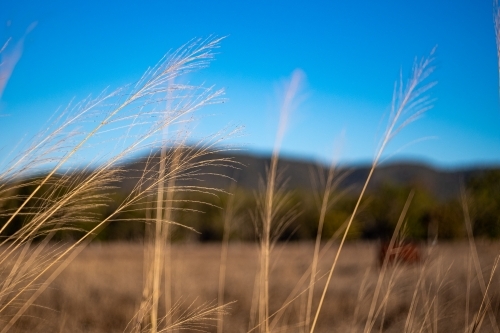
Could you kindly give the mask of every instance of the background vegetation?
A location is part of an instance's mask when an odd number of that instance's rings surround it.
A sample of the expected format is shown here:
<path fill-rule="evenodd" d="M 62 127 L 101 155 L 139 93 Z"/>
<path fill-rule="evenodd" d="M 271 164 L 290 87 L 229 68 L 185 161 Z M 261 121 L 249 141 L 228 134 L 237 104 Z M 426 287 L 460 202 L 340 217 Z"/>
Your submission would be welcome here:
<path fill-rule="evenodd" d="M 397 183 L 388 176 L 385 180 L 378 180 L 379 184 L 368 192 L 355 224 L 349 235 L 350 239 L 387 239 L 391 236 L 400 213 L 409 193 L 413 190 L 415 194 L 407 215 L 406 229 L 407 237 L 416 240 L 440 239 L 457 240 L 465 238 L 466 234 L 463 223 L 463 214 L 458 192 L 444 196 L 418 181 L 421 175 L 414 175 L 405 183 Z M 235 214 L 247 223 L 238 223 L 231 227 L 231 240 L 252 241 L 257 240 L 254 225 L 250 222 L 252 214 L 257 210 L 256 202 L 257 188 L 239 186 L 233 187 L 234 193 L 215 196 L 196 192 L 183 194 L 174 218 L 199 231 L 195 233 L 187 229 L 177 228 L 172 236 L 173 241 L 185 240 L 212 241 L 221 241 L 223 236 L 223 209 L 226 205 L 229 196 L 234 196 L 234 201 L 238 204 Z M 473 223 L 473 232 L 476 237 L 495 239 L 500 238 L 500 170 L 487 170 L 478 169 L 454 173 L 467 175 L 467 180 L 462 179 L 468 191 Z M 295 241 L 315 239 L 318 226 L 318 191 L 314 186 L 314 181 L 307 175 L 290 175 L 286 191 L 289 197 L 285 211 L 294 209 L 300 212 L 292 223 L 283 230 L 279 240 Z M 355 179 L 347 179 L 333 195 L 335 202 L 326 213 L 322 238 L 329 239 L 351 213 L 357 199 L 359 184 L 355 183 Z M 117 219 L 122 220 L 112 222 L 95 237 L 100 241 L 143 241 L 145 227 L 143 223 L 130 222 L 143 216 L 147 203 L 142 202 L 142 210 L 120 213 Z M 3 212 L 15 211 L 24 200 L 35 189 L 36 179 L 28 179 L 21 182 L 7 194 L 10 198 L 1 201 Z M 115 209 L 116 203 L 121 202 L 128 194 L 125 184 L 121 184 L 113 195 L 108 206 L 89 209 L 88 213 L 94 215 L 98 221 L 105 218 Z M 76 239 L 81 231 L 90 230 L 95 224 L 73 220 L 74 227 L 82 230 L 68 230 L 58 232 L 56 239 L 65 240 Z M 22 227 L 26 220 L 26 215 L 18 215 L 5 231 L 5 235 L 12 235 Z M 294 189 L 293 177 L 300 177 L 302 183 L 309 186 Z M 241 180 L 254 170 L 243 167 L 239 171 Z M 0 226 L 4 224 L 8 216 L 5 212 L 0 218 Z M 36 210 L 40 202 L 32 202 L 29 209 Z M 410 174 L 407 167 L 399 166 L 401 172 Z M 461 180 L 457 175 L 455 187 L 458 188 Z M 207 181 L 194 182 L 198 185 L 206 185 Z M 356 171 L 343 170 L 348 175 Z M 60 197 L 65 193 L 60 188 Z"/>

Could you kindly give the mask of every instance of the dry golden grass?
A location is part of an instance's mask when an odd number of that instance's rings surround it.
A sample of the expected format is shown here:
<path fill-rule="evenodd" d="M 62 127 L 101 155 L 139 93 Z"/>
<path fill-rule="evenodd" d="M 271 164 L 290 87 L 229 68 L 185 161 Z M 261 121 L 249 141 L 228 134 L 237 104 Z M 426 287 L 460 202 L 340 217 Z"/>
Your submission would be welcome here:
<path fill-rule="evenodd" d="M 49 289 L 44 292 L 37 302 L 16 325 L 14 332 L 123 332 L 140 305 L 143 274 L 143 248 L 141 244 L 117 243 L 88 247 L 74 260 Z M 468 273 L 469 246 L 465 243 L 438 244 L 427 257 L 429 264 L 419 291 L 415 318 L 420 318 L 421 312 L 430 310 L 428 323 L 424 325 L 422 332 L 433 332 L 435 324 L 440 332 L 463 332 L 466 324 L 466 303 L 469 298 L 469 325 L 481 304 L 482 294 L 474 274 Z M 363 332 L 373 293 L 380 271 L 377 265 L 377 243 L 346 243 L 341 256 L 317 325 L 317 332 Z M 180 303 L 180 311 L 192 303 L 200 306 L 207 300 L 216 300 L 218 293 L 218 281 L 221 244 L 181 244 L 172 246 L 173 300 Z M 256 244 L 237 243 L 229 245 L 227 261 L 225 301 L 238 301 L 231 305 L 230 314 L 224 317 L 224 332 L 244 332 L 248 330 L 255 278 L 258 267 L 258 248 Z M 278 246 L 271 259 L 270 284 L 270 314 L 274 313 L 283 303 L 310 265 L 314 247 L 313 243 L 291 243 Z M 412 299 L 422 266 L 390 267 L 386 275 L 397 274 L 385 311 L 384 332 L 403 332 Z M 275 330 L 282 326 L 286 332 L 301 332 L 300 328 L 295 327 L 304 310 L 307 298 L 304 292 L 286 310 Z M 477 245 L 482 270 L 485 277 L 489 276 L 495 256 L 500 252 L 500 243 L 479 243 Z M 489 292 L 495 317 L 500 320 L 500 287 L 496 276 Z M 334 257 L 337 249 L 334 245 L 318 263 L 318 276 L 324 275 Z M 315 301 L 322 292 L 325 278 L 315 284 Z M 425 301 L 433 298 L 439 283 L 441 285 L 435 305 L 429 306 Z M 484 320 L 481 332 L 492 332 L 488 320 Z M 382 321 L 378 315 L 373 330 L 378 332 Z M 418 332 L 423 322 L 419 319 L 413 331 Z M 164 312 L 161 296 L 160 310 Z M 470 284 L 469 296 L 467 291 L 468 280 Z M 213 327 L 208 330 L 215 332 L 217 328 Z"/>
<path fill-rule="evenodd" d="M 38 134 L 28 146 L 5 164 L 0 172 L 0 215 L 2 222 L 0 232 L 0 333 L 9 332 L 18 319 L 26 315 L 26 311 L 53 281 L 90 241 L 99 232 L 113 219 L 120 220 L 119 213 L 142 210 L 143 202 L 156 202 L 156 216 L 139 218 L 143 222 L 155 222 L 155 236 L 145 241 L 154 245 L 153 263 L 144 268 L 151 281 L 144 284 L 144 306 L 129 329 L 135 332 L 147 330 L 156 333 L 158 325 L 168 313 L 158 314 L 159 285 L 167 252 L 161 243 L 168 239 L 168 224 L 176 224 L 170 218 L 174 193 L 193 191 L 211 193 L 217 190 L 185 185 L 182 181 L 203 175 L 203 168 L 211 164 L 222 165 L 230 164 L 229 160 L 213 158 L 207 162 L 198 160 L 219 149 L 221 138 L 215 135 L 192 147 L 185 147 L 186 126 L 195 111 L 201 107 L 216 102 L 223 92 L 200 86 L 183 85 L 173 82 L 179 77 L 208 65 L 221 39 L 209 38 L 204 40 L 193 40 L 164 58 L 154 67 L 149 69 L 137 83 L 109 93 L 104 92 L 95 99 L 88 99 L 64 110 L 43 132 Z M 114 189 L 113 184 L 122 179 L 121 165 L 135 154 L 147 150 L 153 151 L 162 146 L 161 160 L 156 163 L 153 155 L 143 166 L 131 192 L 103 219 L 97 218 L 93 210 L 109 207 Z M 73 223 L 93 222 L 92 229 L 66 247 L 49 250 L 52 238 L 58 231 L 75 228 Z M 201 308 L 194 308 L 174 324 L 166 316 L 167 327 L 182 325 L 192 327 L 201 320 L 209 322 L 218 309 L 210 306 Z M 96 155 L 87 165 L 81 165 L 81 158 L 87 152 L 110 143 L 105 137 L 111 135 L 117 146 L 100 156 Z M 5 204 L 13 200 L 19 202 L 19 206 L 9 207 Z M 9 234 L 9 227 L 21 225 L 13 234 Z M 7 75 L 0 79 L 0 89 L 7 79 Z M 165 135 L 169 127 L 173 132 L 170 136 Z M 90 129 L 81 125 L 92 122 Z M 0 66 L 0 74 L 7 70 Z"/>
<path fill-rule="evenodd" d="M 13 195 L 22 205 L 0 215 L 5 219 L 0 234 L 21 217 L 27 216 L 21 229 L 0 243 L 0 316 L 0 332 L 176 332 L 180 331 L 257 332 L 439 332 L 499 332 L 497 324 L 500 314 L 500 291 L 495 273 L 499 259 L 500 243 L 475 243 L 470 230 L 467 199 L 463 191 L 463 210 L 469 233 L 469 243 L 442 244 L 426 249 L 427 256 L 420 265 L 377 265 L 377 243 L 345 243 L 374 170 L 385 157 L 384 149 L 394 136 L 432 107 L 427 91 L 435 84 L 425 82 L 433 70 L 432 56 L 415 63 L 410 79 L 405 85 L 402 80 L 396 85 L 386 129 L 353 212 L 339 232 L 340 241 L 331 248 L 320 246 L 322 224 L 335 181 L 332 168 L 323 194 L 317 243 L 280 244 L 276 242 L 281 230 L 297 216 L 294 210 L 282 211 L 288 195 L 280 191 L 279 150 L 300 77 L 294 74 L 284 101 L 272 159 L 254 218 L 261 244 L 189 244 L 170 246 L 169 224 L 183 225 L 171 220 L 177 193 L 195 191 L 213 194 L 219 190 L 182 185 L 182 180 L 197 178 L 208 165 L 231 165 L 231 161 L 222 159 L 197 162 L 197 157 L 209 155 L 221 140 L 214 138 L 192 150 L 178 147 L 178 137 L 164 138 L 166 128 L 183 124 L 197 108 L 216 102 L 222 92 L 206 88 L 173 84 L 173 79 L 207 65 L 221 39 L 208 39 L 185 45 L 148 72 L 128 92 L 121 90 L 83 102 L 65 113 L 57 127 L 37 139 L 0 174 L 0 194 L 6 202 L 19 180 L 44 166 L 47 174 L 29 184 L 35 188 L 24 196 Z M 104 207 L 111 201 L 107 191 L 121 176 L 119 165 L 134 153 L 146 148 L 153 150 L 161 147 L 160 161 L 149 160 L 131 194 L 104 220 L 95 221 L 85 210 Z M 143 244 L 110 244 L 87 246 L 94 235 L 124 211 L 144 211 L 148 234 Z M 118 137 L 124 148 L 106 158 L 98 158 L 82 170 L 74 166 L 81 152 L 91 148 L 109 132 L 118 133 L 124 127 L 127 133 Z M 92 221 L 98 224 L 74 243 L 53 248 L 52 237 L 57 230 L 67 228 L 69 221 Z M 100 114 L 94 129 L 74 133 L 69 130 Z M 405 206 L 390 246 L 400 236 L 399 229 L 405 219 Z M 138 124 L 147 124 L 138 137 L 127 136 Z M 227 309 L 233 313 L 221 323 L 221 314 Z M 496 10 L 495 24 L 498 40 L 500 24 Z M 102 113 L 98 105 L 106 105 L 110 111 Z M 30 207 L 35 200 L 41 208 Z M 150 208 L 145 210 L 141 206 L 145 201 Z M 0 84 L 0 93 L 6 82 L 5 78 Z"/>

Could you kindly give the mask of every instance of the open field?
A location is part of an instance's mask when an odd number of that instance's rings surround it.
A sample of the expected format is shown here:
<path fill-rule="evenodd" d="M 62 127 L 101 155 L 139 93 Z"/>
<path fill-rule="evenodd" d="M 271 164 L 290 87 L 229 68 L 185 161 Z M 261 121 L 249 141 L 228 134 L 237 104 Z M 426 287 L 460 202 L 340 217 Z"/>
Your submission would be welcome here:
<path fill-rule="evenodd" d="M 112 243 L 90 246 L 84 250 L 37 301 L 38 307 L 32 307 L 18 324 L 16 332 L 123 332 L 137 310 L 141 300 L 143 272 L 143 246 L 136 243 Z M 434 332 L 436 327 L 441 332 L 456 332 L 464 330 L 467 298 L 469 301 L 469 324 L 481 305 L 482 294 L 473 266 L 469 266 L 469 248 L 467 243 L 451 243 L 436 245 L 425 259 L 425 263 L 414 266 L 403 265 L 397 268 L 389 268 L 386 274 L 387 280 L 394 273 L 394 284 L 385 309 L 384 332 L 403 332 L 420 273 L 424 270 L 424 278 L 417 292 L 414 318 L 416 323 L 411 331 Z M 346 244 L 330 285 L 318 324 L 318 332 L 361 332 L 364 328 L 375 285 L 380 273 L 376 260 L 378 244 L 362 242 Z M 186 309 L 188 305 L 216 301 L 218 292 L 218 278 L 221 246 L 217 244 L 179 244 L 172 247 L 173 299 L 180 301 L 180 309 Z M 230 314 L 224 317 L 224 332 L 245 332 L 253 327 L 251 317 L 252 297 L 258 261 L 258 246 L 250 243 L 238 243 L 229 245 L 228 254 L 225 301 L 237 301 L 231 305 Z M 278 244 L 271 261 L 270 286 L 270 309 L 272 314 L 280 307 L 295 287 L 304 290 L 307 283 L 297 284 L 310 265 L 314 245 L 310 243 L 290 243 L 285 245 Z M 291 303 L 275 327 L 275 332 L 279 327 L 288 332 L 302 331 L 296 327 L 304 313 L 306 298 L 304 294 Z M 500 243 L 478 243 L 477 247 L 482 271 L 487 284 L 495 256 L 500 252 Z M 500 282 L 498 272 L 494 277 L 489 291 L 494 317 L 500 319 Z M 319 277 L 329 269 L 336 250 L 335 245 L 323 257 L 319 265 Z M 316 304 L 324 284 L 324 278 L 316 284 L 315 297 Z M 492 332 L 487 314 L 481 332 Z M 372 331 L 379 331 L 382 315 L 381 311 Z M 384 287 L 380 299 L 387 295 Z M 215 326 L 208 331 L 217 331 Z M 427 320 L 421 320 L 427 314 Z"/>
<path fill-rule="evenodd" d="M 394 137 L 433 108 L 437 50 L 434 46 L 426 57 L 416 57 L 408 77 L 402 69 L 380 124 L 375 147 L 368 131 L 362 130 L 360 145 L 375 149 L 369 164 L 358 173 L 342 168 L 335 146 L 330 165 L 284 175 L 281 154 L 292 114 L 302 103 L 306 76 L 298 67 L 284 83 L 272 153 L 257 168 L 249 169 L 251 188 L 235 176 L 249 164 L 228 154 L 238 150 L 242 127 L 229 125 L 210 134 L 198 130 L 207 115 L 201 110 L 225 103 L 224 89 L 198 82 L 197 71 L 210 66 L 225 37 L 196 38 L 167 54 L 133 83 L 63 107 L 33 138 L 19 144 L 0 161 L 0 333 L 19 332 L 161 333 L 196 332 L 316 333 L 321 332 L 500 333 L 500 254 L 500 207 L 499 202 L 500 170 L 491 170 L 470 179 L 456 173 L 439 184 L 429 176 L 410 177 L 397 166 L 389 172 L 397 182 L 376 181 L 380 165 L 405 146 Z M 1 48 L 0 75 L 0 95 L 20 55 L 25 36 L 34 28 L 32 24 L 9 54 L 9 38 Z M 497 53 L 500 57 L 500 7 L 495 0 L 494 13 Z M 341 111 L 350 115 L 360 127 L 367 116 L 347 109 Z M 309 192 L 287 178 L 305 179 L 310 174 Z M 417 130 L 403 141 L 413 143 L 428 135 Z M 371 112 L 369 105 L 380 105 L 381 98 L 352 107 Z M 264 140 L 269 132 L 252 112 Z M 299 146 L 314 148 L 299 131 Z M 476 144 L 460 146 L 460 153 L 481 148 Z M 368 242 L 374 239 L 387 240 L 392 236 L 390 243 Z M 382 79 L 373 82 L 378 88 L 386 85 Z M 471 90 L 453 91 L 453 98 Z M 321 117 L 321 124 L 333 123 L 332 119 Z M 466 112 L 482 107 L 473 102 Z M 362 82 L 358 77 L 349 75 L 348 81 Z M 379 96 L 382 90 L 375 90 L 366 96 Z M 355 181 L 342 186 L 351 174 Z M 309 127 L 308 132 L 319 133 L 319 128 Z M 451 110 L 460 100 L 447 103 Z M 466 75 L 455 80 L 469 81 Z"/>

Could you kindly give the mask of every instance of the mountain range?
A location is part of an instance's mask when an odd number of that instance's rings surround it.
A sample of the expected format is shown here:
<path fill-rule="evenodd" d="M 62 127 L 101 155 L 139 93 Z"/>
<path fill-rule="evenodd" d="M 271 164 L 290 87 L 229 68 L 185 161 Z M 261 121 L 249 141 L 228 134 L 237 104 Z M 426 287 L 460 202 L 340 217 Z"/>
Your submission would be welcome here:
<path fill-rule="evenodd" d="M 440 169 L 424 163 L 412 161 L 400 161 L 378 165 L 371 180 L 368 191 L 375 191 L 385 184 L 400 187 L 418 187 L 427 191 L 439 200 L 447 200 L 459 197 L 460 191 L 460 184 L 495 167 L 474 167 L 450 169 Z M 233 178 L 236 182 L 238 187 L 251 191 L 257 191 L 261 187 L 271 160 L 271 156 L 263 156 L 241 153 L 227 153 L 212 153 L 205 158 L 216 159 L 221 158 L 234 160 L 233 167 L 210 166 L 203 169 L 207 174 L 190 183 L 208 187 L 228 189 L 231 185 Z M 278 166 L 279 173 L 286 189 L 297 189 L 307 191 L 320 188 L 319 182 L 311 180 L 321 174 L 326 177 L 329 167 L 312 161 L 286 158 L 280 158 Z M 370 170 L 370 165 L 339 166 L 335 172 L 343 177 L 339 184 L 339 189 L 361 190 Z M 126 172 L 120 188 L 129 189 L 133 186 L 131 179 L 136 179 L 145 162 L 146 158 L 139 158 L 123 166 Z M 222 174 L 228 177 L 220 177 L 215 174 Z"/>

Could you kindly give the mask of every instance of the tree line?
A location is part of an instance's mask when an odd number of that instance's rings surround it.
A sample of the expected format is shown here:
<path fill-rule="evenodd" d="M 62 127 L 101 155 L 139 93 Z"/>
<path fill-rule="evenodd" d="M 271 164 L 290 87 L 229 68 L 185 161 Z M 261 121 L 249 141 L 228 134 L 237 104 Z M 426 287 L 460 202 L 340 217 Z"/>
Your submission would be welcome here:
<path fill-rule="evenodd" d="M 404 219 L 404 230 L 406 237 L 416 240 L 439 239 L 453 240 L 466 237 L 463 205 L 466 204 L 470 214 L 474 236 L 498 240 L 500 236 L 500 170 L 489 170 L 472 178 L 464 184 L 465 196 L 445 200 L 435 198 L 430 192 L 419 186 L 398 186 L 386 184 L 366 195 L 349 235 L 349 239 L 384 239 L 390 237 L 399 218 L 409 194 L 413 192 L 412 200 Z M 259 211 L 259 192 L 246 190 L 235 187 L 232 193 L 222 192 L 217 195 L 197 192 L 176 193 L 172 206 L 172 221 L 180 225 L 172 225 L 172 241 L 220 241 L 224 232 L 224 220 L 228 204 L 233 204 L 229 226 L 231 239 L 245 241 L 257 241 L 259 231 L 253 222 Z M 319 193 L 314 193 L 310 190 L 286 190 L 279 194 L 287 197 L 282 206 L 277 211 L 275 218 L 284 221 L 277 237 L 283 241 L 311 240 L 316 237 L 320 208 Z M 107 241 L 125 240 L 129 241 L 142 240 L 148 224 L 147 216 L 154 217 L 155 201 L 153 197 L 149 202 L 141 202 L 135 209 L 121 213 L 117 219 L 112 221 L 96 235 L 96 240 Z M 332 194 L 333 201 L 326 213 L 322 236 L 325 240 L 331 238 L 351 214 L 358 195 L 353 191 L 343 191 Z M 0 198 L 0 225 L 5 224 L 10 212 L 15 211 L 36 185 L 36 178 L 19 183 Z M 97 221 L 105 218 L 128 194 L 118 190 L 108 197 L 108 202 L 89 206 L 87 213 Z M 53 240 L 72 240 L 80 232 L 91 229 L 96 223 L 91 221 L 68 220 L 64 222 L 62 228 L 54 234 Z M 17 232 L 31 216 L 30 212 L 44 208 L 44 202 L 33 198 L 24 210 L 8 227 L 4 234 L 11 235 Z M 65 189 L 59 189 L 55 196 L 60 195 Z M 49 184 L 41 192 L 50 190 Z M 62 222 L 65 217 L 59 217 Z"/>

